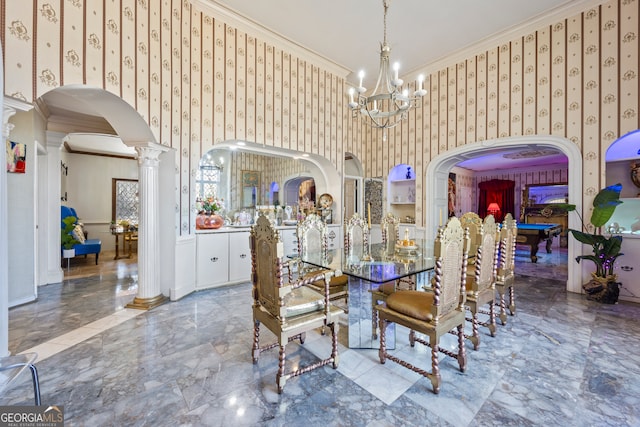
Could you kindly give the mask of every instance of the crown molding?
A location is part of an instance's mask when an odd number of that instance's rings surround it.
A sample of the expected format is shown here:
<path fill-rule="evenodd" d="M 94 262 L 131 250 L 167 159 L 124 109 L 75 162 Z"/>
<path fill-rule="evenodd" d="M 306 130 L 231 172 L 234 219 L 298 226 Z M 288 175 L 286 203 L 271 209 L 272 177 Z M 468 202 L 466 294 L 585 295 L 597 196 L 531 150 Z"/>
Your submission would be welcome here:
<path fill-rule="evenodd" d="M 261 24 L 242 15 L 236 11 L 220 4 L 214 0 L 189 0 L 196 10 L 206 13 L 215 18 L 244 32 L 275 46 L 279 47 L 287 52 L 307 61 L 311 62 L 332 73 L 344 79 L 351 73 L 351 70 L 312 50 L 303 46 L 288 38 L 274 31 L 269 29 Z"/>

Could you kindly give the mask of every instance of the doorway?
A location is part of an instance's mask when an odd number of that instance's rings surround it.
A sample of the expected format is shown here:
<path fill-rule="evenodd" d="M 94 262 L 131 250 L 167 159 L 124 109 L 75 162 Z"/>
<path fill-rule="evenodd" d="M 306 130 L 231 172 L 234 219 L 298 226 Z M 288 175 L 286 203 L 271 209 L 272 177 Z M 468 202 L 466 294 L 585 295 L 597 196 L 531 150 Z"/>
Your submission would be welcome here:
<path fill-rule="evenodd" d="M 566 155 L 568 160 L 568 188 L 569 200 L 581 202 L 582 198 L 582 157 L 580 151 L 576 145 L 567 139 L 548 135 L 546 136 L 532 136 L 514 137 L 471 143 L 454 149 L 435 157 L 427 166 L 425 185 L 425 196 L 434 202 L 425 208 L 425 223 L 427 239 L 434 239 L 438 224 L 438 211 L 446 211 L 448 203 L 448 182 L 450 170 L 457 164 L 465 160 L 480 157 L 503 148 L 521 147 L 534 149 L 545 148 L 552 148 L 560 151 Z M 587 279 L 582 276 L 582 271 L 577 263 L 569 262 L 568 269 L 567 291 L 581 293 L 581 284 Z M 580 244 L 574 239 L 570 239 L 568 246 L 568 259 L 574 259 L 577 254 L 581 252 Z M 579 220 L 575 215 L 569 215 L 569 228 L 580 228 Z"/>

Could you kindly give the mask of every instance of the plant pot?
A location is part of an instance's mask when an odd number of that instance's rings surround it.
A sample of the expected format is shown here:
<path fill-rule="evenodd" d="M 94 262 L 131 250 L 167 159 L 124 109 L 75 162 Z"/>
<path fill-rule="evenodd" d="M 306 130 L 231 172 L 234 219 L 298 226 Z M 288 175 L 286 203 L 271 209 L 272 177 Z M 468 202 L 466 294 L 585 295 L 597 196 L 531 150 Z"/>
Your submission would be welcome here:
<path fill-rule="evenodd" d="M 75 249 L 73 248 L 69 249 L 63 249 L 62 254 L 63 254 L 63 258 L 71 258 L 75 257 Z"/>
<path fill-rule="evenodd" d="M 621 283 L 617 282 L 617 275 L 612 275 L 605 277 L 599 277 L 592 273 L 592 279 L 588 282 L 582 285 L 583 290 L 587 293 L 587 299 L 607 304 L 614 304 L 618 302 Z"/>

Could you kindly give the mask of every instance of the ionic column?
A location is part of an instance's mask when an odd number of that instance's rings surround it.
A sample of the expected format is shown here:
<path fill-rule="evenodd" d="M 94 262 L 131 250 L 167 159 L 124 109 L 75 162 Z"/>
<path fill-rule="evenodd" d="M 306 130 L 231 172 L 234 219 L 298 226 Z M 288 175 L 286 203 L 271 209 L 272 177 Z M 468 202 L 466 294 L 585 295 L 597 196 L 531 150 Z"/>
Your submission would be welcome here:
<path fill-rule="evenodd" d="M 159 274 L 160 270 L 159 225 L 158 213 L 159 209 L 159 155 L 170 149 L 156 143 L 147 142 L 143 143 L 127 143 L 135 148 L 138 154 L 139 176 L 139 212 L 138 235 L 138 292 L 132 303 L 127 304 L 126 308 L 131 308 L 149 310 L 166 302 L 169 298 L 161 294 Z"/>

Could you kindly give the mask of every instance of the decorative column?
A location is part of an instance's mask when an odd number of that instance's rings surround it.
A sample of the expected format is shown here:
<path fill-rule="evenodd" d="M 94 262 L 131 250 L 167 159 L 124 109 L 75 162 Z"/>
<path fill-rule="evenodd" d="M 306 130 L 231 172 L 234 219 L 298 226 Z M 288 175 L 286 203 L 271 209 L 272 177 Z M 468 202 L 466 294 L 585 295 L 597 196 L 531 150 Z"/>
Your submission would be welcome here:
<path fill-rule="evenodd" d="M 0 157 L 0 164 L 2 168 L 0 175 L 0 326 L 0 357 L 9 355 L 8 344 L 8 334 L 9 330 L 8 323 L 8 235 L 8 224 L 7 219 L 8 213 L 6 163 L 6 151 L 3 147 Z M 7 140 L 14 125 L 7 122 L 9 118 L 15 114 L 16 110 L 10 107 L 3 105 L 2 128 L 3 141 Z M 0 78 L 2 77 L 2 73 L 0 69 Z M 1 49 L 0 51 L 0 58 L 1 60 Z M 1 99 L 0 104 L 3 104 Z M 2 84 L 0 82 L 0 89 Z M 0 66 L 2 61 L 0 60 Z"/>
<path fill-rule="evenodd" d="M 44 225 L 45 221 L 47 225 L 39 231 L 46 234 L 45 238 L 47 250 L 47 273 L 46 282 L 50 284 L 64 281 L 64 275 L 61 265 L 61 244 L 60 240 L 61 206 L 61 157 L 64 140 L 67 134 L 59 132 L 46 131 L 46 141 L 47 153 L 46 157 L 47 165 L 47 186 L 45 191 L 37 190 L 40 194 L 45 193 L 41 201 L 46 204 L 47 217 L 40 219 Z"/>
<path fill-rule="evenodd" d="M 139 202 L 138 245 L 138 293 L 133 302 L 126 305 L 127 308 L 149 310 L 168 301 L 168 297 L 161 294 L 160 289 L 160 276 L 159 220 L 158 216 L 159 208 L 159 155 L 170 148 L 155 143 L 145 142 L 143 143 L 127 143 L 127 145 L 134 146 L 138 154 L 139 174 Z"/>

